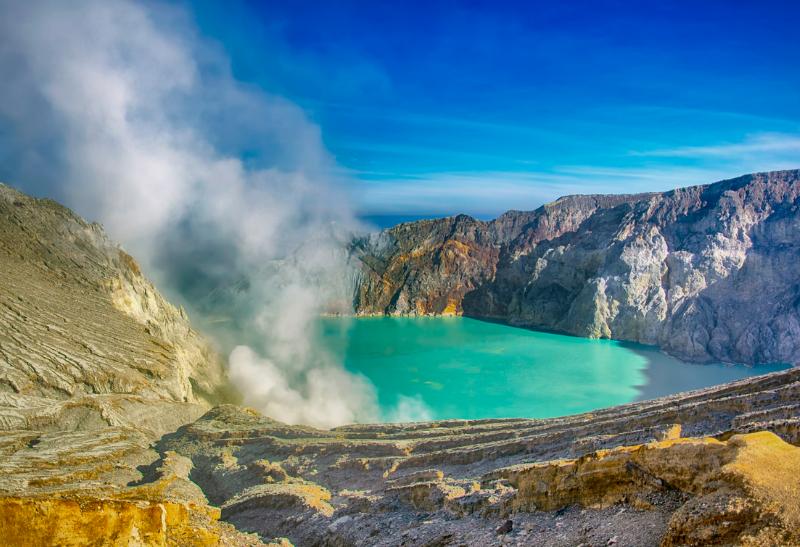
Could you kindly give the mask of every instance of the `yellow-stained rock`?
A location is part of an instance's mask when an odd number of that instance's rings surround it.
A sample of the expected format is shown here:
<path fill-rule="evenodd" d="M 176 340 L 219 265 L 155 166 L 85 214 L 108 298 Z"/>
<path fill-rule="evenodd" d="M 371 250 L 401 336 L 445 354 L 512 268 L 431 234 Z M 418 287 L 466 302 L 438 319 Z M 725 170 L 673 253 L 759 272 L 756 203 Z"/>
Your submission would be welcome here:
<path fill-rule="evenodd" d="M 4 547 L 23 547 L 52 545 L 65 546 L 122 546 L 129 547 L 148 546 L 181 547 L 232 546 L 253 547 L 266 545 L 253 535 L 240 533 L 231 526 L 217 521 L 219 512 L 205 506 L 167 501 L 132 500 L 104 498 L 40 498 L 8 497 L 0 499 L 0 539 Z M 292 545 L 285 541 L 273 545 Z"/>
<path fill-rule="evenodd" d="M 222 511 L 223 519 L 233 512 L 259 507 L 263 508 L 278 509 L 288 508 L 299 511 L 311 511 L 328 517 L 332 516 L 334 511 L 330 504 L 331 495 L 328 490 L 314 483 L 302 481 L 297 482 L 277 483 L 268 483 L 255 486 L 247 489 L 224 504 Z"/>
<path fill-rule="evenodd" d="M 800 449 L 785 442 L 771 432 L 758 432 L 734 436 L 727 442 L 732 458 L 710 476 L 708 482 L 701 488 L 700 495 L 683 506 L 672 518 L 668 532 L 662 543 L 664 546 L 717 544 L 726 543 L 757 546 L 775 546 L 800 545 Z"/>
<path fill-rule="evenodd" d="M 205 546 L 219 544 L 220 534 L 211 527 L 207 529 L 191 524 L 188 507 L 177 503 L 99 499 L 84 500 L 70 499 L 57 499 L 5 498 L 0 500 L 0 535 L 5 546 L 51 545 L 76 546 L 96 545 L 101 546 L 111 545 L 115 546 L 144 545 L 150 546 L 185 545 Z"/>
<path fill-rule="evenodd" d="M 769 431 L 732 436 L 728 441 L 705 438 L 674 439 L 595 452 L 576 459 L 513 466 L 490 473 L 484 477 L 484 484 L 504 478 L 518 491 L 509 502 L 508 509 L 512 511 L 554 510 L 574 504 L 599 508 L 622 502 L 632 502 L 655 491 L 678 490 L 695 497 L 674 515 L 663 541 L 664 546 L 750 543 L 754 545 L 800 545 L 800 449 L 785 442 Z"/>

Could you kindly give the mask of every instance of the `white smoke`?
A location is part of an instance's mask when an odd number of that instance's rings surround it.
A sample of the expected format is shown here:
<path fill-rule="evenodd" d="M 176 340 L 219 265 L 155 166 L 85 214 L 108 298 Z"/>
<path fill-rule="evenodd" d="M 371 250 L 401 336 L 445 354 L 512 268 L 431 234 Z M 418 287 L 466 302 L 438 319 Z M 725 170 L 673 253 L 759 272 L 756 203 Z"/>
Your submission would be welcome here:
<path fill-rule="evenodd" d="M 374 389 L 365 379 L 348 373 L 315 343 L 315 319 L 327 306 L 348 301 L 348 280 L 341 243 L 356 227 L 333 162 L 322 143 L 319 130 L 296 105 L 236 82 L 224 55 L 199 37 L 186 13 L 171 7 L 120 0 L 31 1 L 0 0 L 0 139 L 4 175 L 29 191 L 62 199 L 85 216 L 102 222 L 113 237 L 124 242 L 157 281 L 190 303 L 201 325 L 214 325 L 222 346 L 230 349 L 230 376 L 244 394 L 245 401 L 279 420 L 327 427 L 355 421 L 375 420 L 378 414 Z"/>
<path fill-rule="evenodd" d="M 354 377 L 339 367 L 329 366 L 311 368 L 305 374 L 305 396 L 287 383 L 287 375 L 272 360 L 261 358 L 246 346 L 237 346 L 230 355 L 231 377 L 240 386 L 249 386 L 247 393 L 250 402 L 269 416 L 280 416 L 283 421 L 294 423 L 321 424 L 331 426 L 351 422 L 359 415 L 373 417 L 377 415 L 377 407 L 371 385 L 361 377 Z"/>
<path fill-rule="evenodd" d="M 386 421 L 391 422 L 399 422 L 403 423 L 423 421 L 429 421 L 433 419 L 433 415 L 430 409 L 418 394 L 412 397 L 404 395 L 398 395 L 396 406 L 389 410 L 386 416 Z"/>

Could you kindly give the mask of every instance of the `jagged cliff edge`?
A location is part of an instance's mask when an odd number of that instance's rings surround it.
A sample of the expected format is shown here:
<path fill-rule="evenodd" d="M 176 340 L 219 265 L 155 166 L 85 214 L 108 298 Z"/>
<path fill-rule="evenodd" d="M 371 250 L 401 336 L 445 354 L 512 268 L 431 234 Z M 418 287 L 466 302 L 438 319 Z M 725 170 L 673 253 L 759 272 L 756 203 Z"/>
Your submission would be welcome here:
<path fill-rule="evenodd" d="M 465 215 L 403 224 L 355 241 L 351 252 L 361 271 L 354 293 L 357 314 L 438 315 L 460 314 L 582 336 L 610 338 L 652 344 L 677 357 L 695 362 L 800 363 L 800 271 L 796 267 L 800 254 L 800 170 L 752 174 L 725 181 L 666 192 L 629 195 L 567 196 L 533 211 L 510 211 L 487 223 Z"/>

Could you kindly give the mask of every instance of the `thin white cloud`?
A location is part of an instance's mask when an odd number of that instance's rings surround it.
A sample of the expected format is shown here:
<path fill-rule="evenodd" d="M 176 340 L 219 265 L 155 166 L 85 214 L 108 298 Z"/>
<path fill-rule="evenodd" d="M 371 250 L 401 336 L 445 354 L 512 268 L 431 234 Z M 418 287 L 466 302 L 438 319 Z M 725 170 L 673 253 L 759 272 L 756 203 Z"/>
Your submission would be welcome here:
<path fill-rule="evenodd" d="M 749 173 L 800 168 L 800 135 L 791 133 L 759 133 L 738 142 L 631 152 L 624 160 L 625 165 L 560 165 L 547 170 L 451 172 L 426 173 L 403 177 L 383 172 L 369 173 L 351 172 L 352 176 L 361 178 L 356 189 L 358 209 L 372 213 L 395 214 L 422 212 L 429 214 L 449 214 L 464 213 L 480 216 L 495 216 L 509 209 L 533 209 L 545 203 L 569 194 L 630 193 L 664 191 L 687 186 L 707 184 Z"/>
<path fill-rule="evenodd" d="M 632 152 L 632 155 L 644 156 L 680 158 L 706 158 L 710 157 L 733 158 L 743 155 L 762 154 L 785 154 L 789 153 L 796 154 L 800 153 L 800 135 L 780 133 L 763 133 L 750 136 L 743 141 L 700 146 L 692 146 Z"/>
<path fill-rule="evenodd" d="M 495 216 L 509 209 L 531 210 L 565 195 L 608 193 L 633 193 L 670 190 L 678 187 L 708 183 L 741 173 L 715 172 L 703 169 L 683 168 L 646 168 L 637 169 L 585 166 L 566 166 L 550 172 L 488 172 L 423 174 L 410 178 L 363 181 L 357 183 L 358 208 L 374 214 L 399 214 L 417 211 L 429 214 L 452 214 L 463 213 L 479 216 Z"/>
<path fill-rule="evenodd" d="M 652 165 L 644 167 L 625 167 L 578 165 L 558 167 L 548 172 L 491 172 L 429 173 L 400 178 L 386 177 L 373 180 L 362 180 L 356 183 L 357 206 L 360 210 L 374 214 L 401 214 L 417 212 L 445 215 L 463 213 L 481 217 L 498 215 L 510 209 L 531 210 L 564 196 L 577 194 L 661 192 L 683 187 L 707 184 L 753 172 L 799 168 L 800 161 L 756 158 L 749 162 L 739 157 L 739 161 L 700 166 Z"/>
<path fill-rule="evenodd" d="M 624 105 L 613 106 L 603 105 L 602 112 L 608 114 L 618 114 L 626 116 L 633 114 L 640 116 L 645 115 L 649 118 L 653 116 L 665 119 L 686 118 L 703 121 L 712 120 L 718 121 L 725 120 L 740 122 L 749 122 L 757 124 L 762 127 L 768 126 L 770 127 L 783 126 L 789 130 L 800 126 L 798 121 L 785 118 L 779 118 L 746 112 L 719 110 L 681 106 L 654 105 L 640 104 L 622 104 Z"/>
<path fill-rule="evenodd" d="M 401 213 L 414 211 L 445 214 L 465 213 L 481 215 L 498 213 L 510 208 L 523 209 L 532 209 L 563 193 L 576 193 L 588 191 L 588 187 L 574 184 L 575 181 L 553 176 L 510 172 L 481 172 L 477 173 L 436 173 L 419 175 L 411 178 L 380 180 L 359 183 L 358 202 L 361 209 L 373 213 Z"/>

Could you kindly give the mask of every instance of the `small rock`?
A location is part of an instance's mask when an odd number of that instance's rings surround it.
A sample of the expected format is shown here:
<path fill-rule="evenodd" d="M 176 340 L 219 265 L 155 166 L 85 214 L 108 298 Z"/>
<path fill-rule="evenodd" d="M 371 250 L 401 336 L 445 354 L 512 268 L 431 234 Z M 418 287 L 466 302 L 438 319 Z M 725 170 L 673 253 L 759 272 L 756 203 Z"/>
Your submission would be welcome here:
<path fill-rule="evenodd" d="M 506 534 L 512 531 L 513 527 L 513 521 L 511 520 L 506 520 L 505 522 L 496 529 L 496 534 L 501 535 Z"/>
<path fill-rule="evenodd" d="M 333 522 L 329 527 L 330 530 L 336 530 L 340 525 L 345 524 L 350 521 L 353 520 L 352 516 L 348 515 L 347 515 L 340 517 Z"/>
<path fill-rule="evenodd" d="M 614 536 L 610 538 L 607 543 L 608 546 L 617 544 L 618 542 L 618 536 Z"/>

